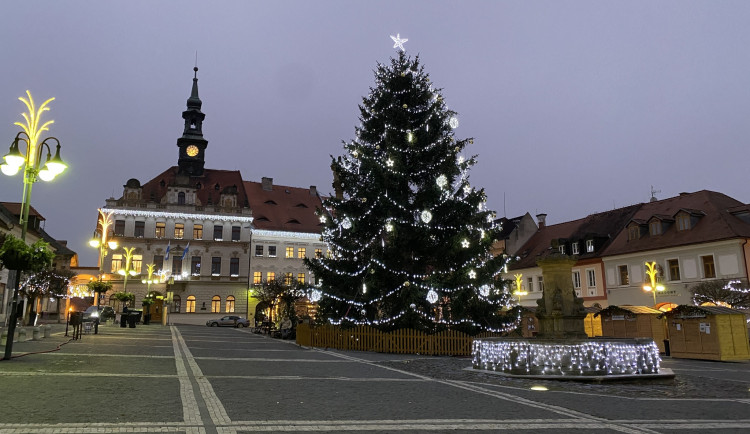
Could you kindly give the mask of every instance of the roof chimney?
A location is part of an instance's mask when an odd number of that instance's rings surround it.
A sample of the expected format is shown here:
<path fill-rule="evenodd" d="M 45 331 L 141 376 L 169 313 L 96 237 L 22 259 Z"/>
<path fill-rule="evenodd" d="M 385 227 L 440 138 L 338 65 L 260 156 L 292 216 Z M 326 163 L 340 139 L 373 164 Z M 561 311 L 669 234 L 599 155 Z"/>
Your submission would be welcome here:
<path fill-rule="evenodd" d="M 273 178 L 266 177 L 262 177 L 262 189 L 265 191 L 272 191 L 273 183 Z"/>
<path fill-rule="evenodd" d="M 312 185 L 311 184 L 309 191 L 311 196 L 317 196 L 317 191 L 316 186 Z"/>
<path fill-rule="evenodd" d="M 546 218 L 547 214 L 542 213 L 536 215 L 538 221 L 538 225 L 539 229 L 540 229 L 546 226 Z"/>

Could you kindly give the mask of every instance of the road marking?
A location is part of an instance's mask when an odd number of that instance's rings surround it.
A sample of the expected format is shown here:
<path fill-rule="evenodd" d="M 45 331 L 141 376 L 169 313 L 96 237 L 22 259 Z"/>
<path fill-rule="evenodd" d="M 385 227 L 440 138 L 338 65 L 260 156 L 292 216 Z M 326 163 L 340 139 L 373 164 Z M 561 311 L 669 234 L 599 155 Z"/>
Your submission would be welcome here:
<path fill-rule="evenodd" d="M 225 361 L 241 361 L 246 362 L 251 361 L 274 362 L 290 362 L 295 363 L 299 362 L 310 363 L 343 363 L 354 362 L 353 360 L 349 361 L 339 360 L 308 359 L 290 359 L 268 358 L 243 358 L 221 357 L 194 357 L 195 360 L 202 360 Z"/>
<path fill-rule="evenodd" d="M 191 383 L 188 373 L 183 361 L 178 338 L 179 333 L 175 327 L 170 327 L 172 332 L 172 337 L 174 356 L 177 373 L 179 379 L 180 391 L 180 396 L 183 412 L 183 420 L 187 423 L 202 423 L 199 409 Z"/>

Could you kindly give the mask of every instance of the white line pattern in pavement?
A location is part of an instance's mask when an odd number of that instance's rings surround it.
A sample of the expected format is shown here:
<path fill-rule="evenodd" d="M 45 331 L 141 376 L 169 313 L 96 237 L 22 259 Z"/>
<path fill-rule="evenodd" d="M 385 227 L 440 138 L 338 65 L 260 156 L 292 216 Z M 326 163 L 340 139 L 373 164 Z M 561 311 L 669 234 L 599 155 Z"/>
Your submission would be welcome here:
<path fill-rule="evenodd" d="M 180 388 L 180 398 L 182 403 L 183 415 L 183 420 L 187 423 L 202 423 L 198 406 L 190 380 L 187 370 L 182 359 L 178 337 L 179 333 L 175 327 L 170 327 L 172 334 L 172 338 L 175 362 Z"/>

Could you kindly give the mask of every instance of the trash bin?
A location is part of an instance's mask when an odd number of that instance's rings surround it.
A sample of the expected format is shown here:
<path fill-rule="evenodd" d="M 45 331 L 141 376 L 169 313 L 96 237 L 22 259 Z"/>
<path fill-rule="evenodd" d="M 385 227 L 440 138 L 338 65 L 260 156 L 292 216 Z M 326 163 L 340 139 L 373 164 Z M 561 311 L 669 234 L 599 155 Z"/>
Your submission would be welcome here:
<path fill-rule="evenodd" d="M 122 328 L 126 328 L 127 326 L 128 313 L 127 312 L 123 312 L 120 318 L 120 327 Z"/>
<path fill-rule="evenodd" d="M 136 328 L 136 322 L 139 316 L 139 314 L 135 312 L 131 312 L 128 316 L 128 322 L 129 328 Z"/>

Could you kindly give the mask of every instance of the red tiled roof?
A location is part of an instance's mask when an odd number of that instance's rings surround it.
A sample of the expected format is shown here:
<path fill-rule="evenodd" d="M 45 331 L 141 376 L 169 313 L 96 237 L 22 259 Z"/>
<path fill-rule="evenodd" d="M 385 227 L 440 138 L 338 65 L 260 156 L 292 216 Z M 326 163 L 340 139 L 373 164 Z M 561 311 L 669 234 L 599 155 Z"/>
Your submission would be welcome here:
<path fill-rule="evenodd" d="M 261 182 L 244 181 L 244 189 L 247 193 L 253 214 L 253 226 L 258 229 L 297 232 L 320 233 L 323 227 L 315 213 L 316 208 L 322 208 L 321 199 L 317 194 L 311 193 L 310 189 L 277 185 L 272 185 L 271 190 L 264 190 Z"/>
<path fill-rule="evenodd" d="M 21 211 L 21 203 L 11 202 L 0 202 L 0 206 L 1 205 L 8 211 L 15 216 L 20 217 Z M 42 221 L 46 220 L 42 215 L 35 210 L 33 206 L 29 205 L 29 216 L 35 216 Z"/>
<path fill-rule="evenodd" d="M 664 215 L 673 217 L 682 210 L 693 215 L 704 215 L 695 222 L 694 226 L 687 230 L 678 231 L 677 225 L 673 224 L 666 228 L 662 234 L 651 236 L 647 234 L 636 240 L 628 240 L 628 231 L 622 230 L 602 254 L 607 256 L 716 241 L 728 239 L 750 237 L 750 224 L 731 214 L 729 210 L 741 210 L 744 204 L 724 194 L 711 191 L 703 190 L 693 193 L 685 194 L 667 199 L 642 204 L 631 220 L 647 221 L 654 216 Z"/>
<path fill-rule="evenodd" d="M 223 190 L 228 187 L 237 186 L 237 206 L 241 208 L 249 205 L 241 174 L 238 170 L 233 171 L 225 170 L 205 169 L 202 176 L 194 176 L 189 178 L 189 186 L 194 188 L 199 187 L 196 192 L 198 199 L 202 206 L 207 206 L 210 202 L 215 205 L 219 204 L 220 196 Z M 167 192 L 168 187 L 175 184 L 178 166 L 172 166 L 146 183 L 142 185 L 142 199 L 148 201 L 152 200 L 158 203 Z"/>

